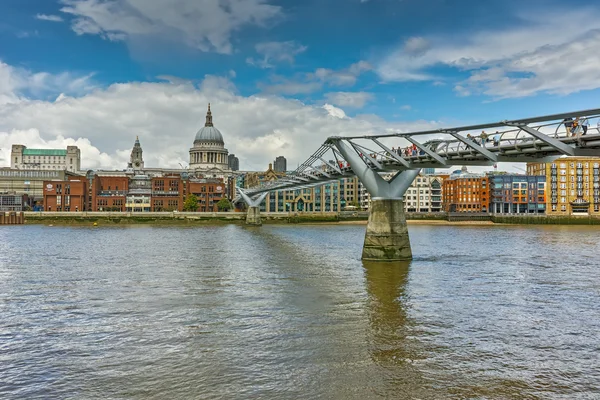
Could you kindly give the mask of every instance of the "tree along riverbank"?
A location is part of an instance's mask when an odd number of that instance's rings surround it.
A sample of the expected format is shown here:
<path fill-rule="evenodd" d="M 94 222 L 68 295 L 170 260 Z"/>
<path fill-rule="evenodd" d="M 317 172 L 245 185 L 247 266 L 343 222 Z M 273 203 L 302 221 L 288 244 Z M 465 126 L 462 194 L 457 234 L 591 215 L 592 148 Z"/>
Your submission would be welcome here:
<path fill-rule="evenodd" d="M 25 212 L 25 224 L 51 224 L 76 225 L 93 223 L 114 224 L 185 224 L 189 225 L 208 224 L 227 224 L 231 223 L 244 224 L 246 217 L 246 212 L 98 212 Z M 522 215 L 494 215 L 478 213 L 406 213 L 406 219 L 413 224 L 463 224 L 467 223 L 488 224 L 519 224 L 592 225 L 600 225 L 600 218 L 595 216 L 572 216 Z M 368 218 L 368 212 L 362 211 L 345 211 L 341 212 L 265 212 L 261 213 L 262 223 L 267 224 L 335 223 L 365 223 Z"/>

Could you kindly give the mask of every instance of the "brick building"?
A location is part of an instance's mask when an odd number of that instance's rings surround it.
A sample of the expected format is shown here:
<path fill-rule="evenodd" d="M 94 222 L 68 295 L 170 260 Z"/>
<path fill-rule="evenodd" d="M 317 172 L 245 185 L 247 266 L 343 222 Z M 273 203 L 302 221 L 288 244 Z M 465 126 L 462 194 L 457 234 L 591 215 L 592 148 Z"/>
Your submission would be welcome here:
<path fill-rule="evenodd" d="M 445 179 L 442 186 L 443 207 L 445 212 L 481 212 L 485 213 L 489 211 L 490 197 L 489 186 L 489 178 L 483 174 L 468 173 L 464 167 L 462 171 L 451 174 L 449 178 Z"/>
<path fill-rule="evenodd" d="M 92 175 L 88 177 L 90 190 L 89 191 L 90 204 L 88 209 L 92 211 L 125 211 L 126 197 L 129 190 L 129 178 L 126 176 L 104 176 Z"/>
<path fill-rule="evenodd" d="M 184 195 L 184 186 L 180 175 L 169 175 L 171 176 L 157 177 L 151 178 L 151 205 L 152 211 L 183 211 Z"/>
<path fill-rule="evenodd" d="M 218 211 L 217 204 L 222 198 L 226 197 L 226 189 L 222 179 L 216 178 L 210 178 L 208 179 L 191 179 L 185 182 L 185 195 L 192 194 L 198 198 L 198 207 L 196 211 L 203 212 L 214 212 Z M 181 210 L 183 206 L 183 202 L 181 202 Z"/>
<path fill-rule="evenodd" d="M 83 176 L 79 179 L 70 176 L 69 180 L 63 181 L 44 181 L 44 187 L 43 202 L 45 211 L 87 211 L 88 203 L 88 181 Z"/>

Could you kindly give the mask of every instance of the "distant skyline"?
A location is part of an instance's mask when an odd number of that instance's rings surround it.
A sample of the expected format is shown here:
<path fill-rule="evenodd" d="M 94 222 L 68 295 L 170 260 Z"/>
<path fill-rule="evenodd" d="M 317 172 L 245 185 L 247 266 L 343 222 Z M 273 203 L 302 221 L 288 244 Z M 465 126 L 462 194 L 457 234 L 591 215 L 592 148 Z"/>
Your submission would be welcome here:
<path fill-rule="evenodd" d="M 330 135 L 357 135 L 426 129 L 541 115 L 599 107 L 600 72 L 600 7 L 590 0 L 553 1 L 484 0 L 306 0 L 301 2 L 289 0 L 2 0 L 0 30 L 0 164 L 9 165 L 10 145 L 17 143 L 30 147 L 61 148 L 74 144 L 82 150 L 82 168 L 124 168 L 136 136 L 140 137 L 146 165 L 176 168 L 187 160 L 195 133 L 203 126 L 207 102 L 211 102 L 215 126 L 223 133 L 226 147 L 240 159 L 240 170 L 263 170 L 278 156 L 285 156 L 290 167 L 302 162 Z"/>

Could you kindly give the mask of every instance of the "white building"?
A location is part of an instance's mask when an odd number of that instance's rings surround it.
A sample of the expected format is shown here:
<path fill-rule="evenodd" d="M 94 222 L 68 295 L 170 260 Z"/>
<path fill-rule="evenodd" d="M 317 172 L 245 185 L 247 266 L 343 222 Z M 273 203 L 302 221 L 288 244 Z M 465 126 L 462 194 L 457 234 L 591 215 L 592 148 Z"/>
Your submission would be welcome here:
<path fill-rule="evenodd" d="M 23 145 L 12 145 L 11 158 L 11 168 L 15 169 L 36 170 L 66 170 L 72 172 L 76 172 L 80 170 L 81 162 L 81 156 L 80 151 L 77 146 L 69 146 L 65 149 L 30 149 Z"/>
<path fill-rule="evenodd" d="M 419 174 L 412 183 L 406 192 L 404 198 L 405 212 L 438 212 L 442 211 L 442 185 L 443 179 L 433 175 L 425 175 Z"/>

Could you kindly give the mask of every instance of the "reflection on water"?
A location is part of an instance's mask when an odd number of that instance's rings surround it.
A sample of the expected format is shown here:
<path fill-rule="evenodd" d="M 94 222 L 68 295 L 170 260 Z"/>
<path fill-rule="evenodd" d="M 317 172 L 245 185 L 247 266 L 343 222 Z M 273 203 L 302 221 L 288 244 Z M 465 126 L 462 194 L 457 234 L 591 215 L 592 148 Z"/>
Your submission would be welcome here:
<path fill-rule="evenodd" d="M 426 391 L 426 383 L 418 367 L 418 349 L 412 334 L 414 328 L 407 316 L 408 299 L 406 289 L 411 262 L 367 262 L 363 261 L 368 297 L 369 322 L 370 328 L 368 333 L 369 351 L 374 364 L 381 368 L 381 373 L 384 377 L 385 387 L 377 391 L 377 394 L 394 393 L 399 397 L 409 398 L 417 396 L 422 399 L 433 394 Z"/>
<path fill-rule="evenodd" d="M 175 227 L 147 227 L 89 228 L 22 226 L 0 228 L 0 398 L 40 399 L 87 398 L 172 399 L 268 398 L 285 399 L 580 399 L 600 398 L 600 318 L 599 229 L 586 227 L 518 227 L 410 226 L 414 257 L 411 263 L 361 263 L 360 258 L 364 226 L 264 226 L 258 230 L 231 225 L 197 228 Z"/>

